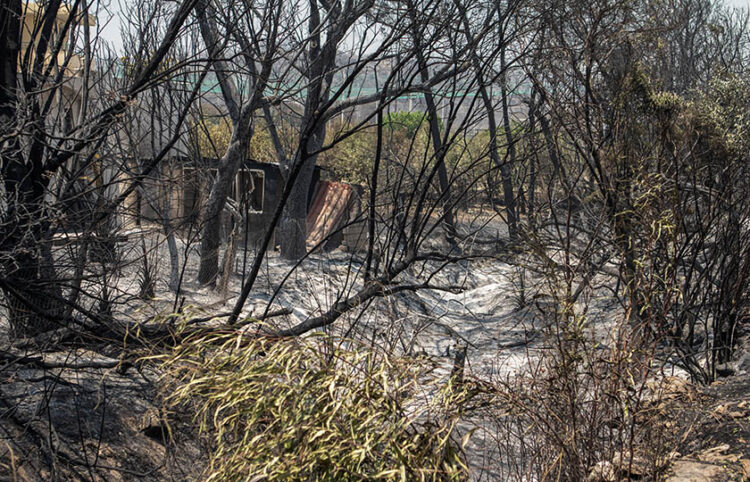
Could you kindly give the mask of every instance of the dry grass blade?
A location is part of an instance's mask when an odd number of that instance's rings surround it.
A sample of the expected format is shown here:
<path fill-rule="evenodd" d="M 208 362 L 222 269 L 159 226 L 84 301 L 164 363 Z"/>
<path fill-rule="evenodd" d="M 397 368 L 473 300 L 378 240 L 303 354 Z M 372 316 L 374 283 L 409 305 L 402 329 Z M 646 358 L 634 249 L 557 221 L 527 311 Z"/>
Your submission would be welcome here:
<path fill-rule="evenodd" d="M 459 444 L 452 436 L 458 417 L 460 399 L 450 387 L 441 388 L 430 380 L 430 368 L 413 360 L 389 356 L 345 340 L 319 336 L 298 340 L 249 339 L 233 334 L 190 339 L 162 359 L 167 372 L 167 403 L 172 410 L 191 409 L 202 433 L 210 437 L 212 449 L 208 480 L 234 480 L 257 476 L 270 480 L 351 480 L 355 479 L 460 480 L 467 476 Z"/>

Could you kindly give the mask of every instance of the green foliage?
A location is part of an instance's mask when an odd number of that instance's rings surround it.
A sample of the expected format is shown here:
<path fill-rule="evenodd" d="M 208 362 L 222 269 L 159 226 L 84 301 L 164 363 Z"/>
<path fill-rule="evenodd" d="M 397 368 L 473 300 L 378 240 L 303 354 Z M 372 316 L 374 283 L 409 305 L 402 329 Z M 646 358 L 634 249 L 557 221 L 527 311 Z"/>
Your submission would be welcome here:
<path fill-rule="evenodd" d="M 321 336 L 302 339 L 251 338 L 237 334 L 221 334 L 191 339 L 163 359 L 168 381 L 167 403 L 174 410 L 192 409 L 201 431 L 213 441 L 208 480 L 349 480 L 372 479 L 403 480 L 459 480 L 465 478 L 466 468 L 461 459 L 460 449 L 451 436 L 457 420 L 458 391 L 429 382 L 431 368 L 414 360 L 386 355 L 350 341 Z"/>
<path fill-rule="evenodd" d="M 367 184 L 371 175 L 375 154 L 375 134 L 374 129 L 361 130 L 334 142 L 336 136 L 349 130 L 351 126 L 334 124 L 329 126 L 326 143 L 334 143 L 333 147 L 321 153 L 318 159 L 318 164 L 332 173 L 335 179 L 347 182 L 362 184 Z"/>
<path fill-rule="evenodd" d="M 256 120 L 256 125 L 249 146 L 249 157 L 259 162 L 275 163 L 279 162 L 278 155 L 276 151 L 268 128 L 265 122 Z M 277 122 L 276 128 L 285 141 L 291 142 L 296 138 L 297 134 L 293 132 L 291 127 L 281 122 Z"/>
<path fill-rule="evenodd" d="M 677 94 L 670 92 L 663 91 L 653 93 L 650 97 L 651 106 L 654 111 L 658 113 L 668 113 L 678 111 L 683 104 L 682 98 Z"/>
<path fill-rule="evenodd" d="M 225 117 L 205 120 L 195 127 L 197 147 L 202 156 L 212 158 L 221 158 L 228 149 L 232 133 L 232 126 L 230 120 Z M 248 156 L 256 161 L 274 163 L 279 161 L 267 128 L 263 121 L 257 121 L 255 126 L 248 150 Z M 279 135 L 289 135 L 284 126 L 276 126 L 281 131 Z"/>
<path fill-rule="evenodd" d="M 231 124 L 228 118 L 222 118 L 206 120 L 195 127 L 197 147 L 201 156 L 213 158 L 221 158 L 229 146 L 232 130 Z"/>
<path fill-rule="evenodd" d="M 628 314 L 632 321 L 643 325 L 648 336 L 671 340 L 683 366 L 697 380 L 708 383 L 714 379 L 714 366 L 730 359 L 737 322 L 741 316 L 746 284 L 750 277 L 749 246 L 742 228 L 750 217 L 750 205 L 747 200 L 747 153 L 750 146 L 750 126 L 747 115 L 750 99 L 747 82 L 732 76 L 712 80 L 706 90 L 691 92 L 685 99 L 671 92 L 659 92 L 643 67 L 636 62 L 622 78 L 612 105 L 611 131 L 617 133 L 602 156 L 604 169 L 609 171 L 612 181 L 605 181 L 610 203 L 616 210 L 612 220 L 614 239 L 624 259 L 624 279 L 630 306 Z"/>
<path fill-rule="evenodd" d="M 697 131 L 704 146 L 715 153 L 719 157 L 735 159 L 741 159 L 750 149 L 750 116 L 747 112 L 750 108 L 750 82 L 735 76 L 729 76 L 728 78 L 712 80 L 708 90 L 689 106 L 690 121 Z"/>
<path fill-rule="evenodd" d="M 429 129 L 429 118 L 427 113 L 418 111 L 410 112 L 405 111 L 403 112 L 392 112 L 387 115 L 383 122 L 384 126 L 395 132 L 400 132 L 409 137 L 414 137 L 417 132 L 421 129 Z M 438 118 L 438 125 L 441 132 L 443 129 L 442 119 Z"/>
<path fill-rule="evenodd" d="M 318 164 L 332 172 L 334 178 L 348 182 L 366 184 L 370 181 L 375 156 L 376 136 L 375 128 L 363 129 L 336 141 L 337 137 L 353 127 L 345 123 L 332 122 L 328 127 L 326 143 L 331 144 L 331 148 L 321 153 L 318 159 Z M 402 162 L 409 158 L 419 157 L 414 153 L 431 152 L 432 147 L 429 141 L 429 120 L 425 112 L 392 112 L 383 120 L 383 135 L 384 157 L 396 158 Z M 443 128 L 442 120 L 439 120 L 439 129 Z M 411 161 L 421 162 L 421 157 Z"/>
<path fill-rule="evenodd" d="M 619 91 L 615 97 L 614 106 L 619 110 L 623 111 L 629 109 L 632 113 L 632 107 L 637 106 L 642 113 L 654 114 L 669 117 L 678 112 L 684 105 L 683 99 L 678 95 L 672 92 L 655 90 L 651 79 L 644 66 L 640 63 L 636 62 L 624 77 Z"/>

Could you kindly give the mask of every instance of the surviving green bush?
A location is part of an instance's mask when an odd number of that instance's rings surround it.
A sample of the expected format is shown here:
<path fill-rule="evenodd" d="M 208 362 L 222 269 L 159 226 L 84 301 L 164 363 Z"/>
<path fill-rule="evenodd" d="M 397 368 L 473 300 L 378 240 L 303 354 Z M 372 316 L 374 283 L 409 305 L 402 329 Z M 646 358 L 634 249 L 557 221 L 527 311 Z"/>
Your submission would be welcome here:
<path fill-rule="evenodd" d="M 461 446 L 453 438 L 458 412 L 458 393 L 449 386 L 440 387 L 428 381 L 431 367 L 415 360 L 388 356 L 349 341 L 319 336 L 302 340 L 257 338 L 235 334 L 220 334 L 191 339 L 163 358 L 167 376 L 167 406 L 174 410 L 191 409 L 201 432 L 209 437 L 212 446 L 207 478 L 211 480 L 303 480 L 349 480 L 372 479 L 423 480 L 459 480 L 464 478 L 467 470 L 461 458 Z"/>
<path fill-rule="evenodd" d="M 413 138 L 420 129 L 429 130 L 430 118 L 426 112 L 414 111 L 399 111 L 389 113 L 384 121 L 384 125 L 388 127 L 391 131 L 397 132 L 401 132 L 409 138 Z M 438 125 L 440 130 L 443 131 L 443 124 L 442 119 L 438 118 Z"/>

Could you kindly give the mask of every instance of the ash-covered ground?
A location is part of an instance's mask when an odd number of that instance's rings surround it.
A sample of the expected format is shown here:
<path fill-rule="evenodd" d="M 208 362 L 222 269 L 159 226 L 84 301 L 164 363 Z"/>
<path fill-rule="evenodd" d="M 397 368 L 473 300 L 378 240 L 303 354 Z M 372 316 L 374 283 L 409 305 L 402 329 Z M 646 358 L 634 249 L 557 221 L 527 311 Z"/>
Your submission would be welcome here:
<path fill-rule="evenodd" d="M 157 394 L 159 371 L 122 362 L 120 352 L 111 346 L 100 350 L 61 345 L 54 351 L 28 344 L 9 344 L 8 337 L 1 334 L 7 361 L 27 355 L 30 363 L 4 365 L 0 387 L 5 422 L 2 427 L 7 444 L 5 468 L 31 480 L 52 477 L 48 464 L 35 455 L 35 445 L 42 444 L 61 457 L 57 475 L 107 480 L 184 479 L 196 476 L 203 467 L 201 442 L 188 433 L 174 433 L 173 443 L 168 443 Z M 464 377 L 486 383 L 509 381 L 528 372 L 546 347 L 545 319 L 555 306 L 554 287 L 550 279 L 536 275 L 529 257 L 487 254 L 448 264 L 430 261 L 416 264 L 399 276 L 398 283 L 418 284 L 428 278 L 434 289 L 409 290 L 374 301 L 343 315 L 325 331 L 361 340 L 397 355 L 427 356 L 436 366 L 435 374 L 448 380 L 460 351 L 466 348 Z M 163 237 L 151 231 L 140 248 L 135 244 L 122 248 L 117 270 L 111 272 L 91 262 L 85 273 L 88 284 L 101 284 L 101 273 L 106 272 L 113 321 L 159 326 L 171 312 L 181 311 L 192 316 L 217 317 L 205 326 L 221 326 L 224 315 L 232 310 L 255 253 L 239 251 L 225 291 L 197 285 L 198 247 L 178 239 L 181 284 L 177 293 L 169 288 L 169 252 Z M 281 259 L 276 251 L 268 253 L 243 313 L 244 317 L 285 310 L 289 313 L 266 321 L 275 329 L 286 329 L 329 310 L 337 301 L 355 294 L 362 286 L 363 254 L 338 249 L 314 253 L 298 264 Z M 459 425 L 460 431 L 473 433 L 467 448 L 467 458 L 474 480 L 499 480 L 505 469 L 494 429 L 480 418 L 473 418 Z M 579 301 L 585 308 L 586 332 L 606 350 L 623 313 L 607 288 L 584 295 Z M 156 281 L 152 298 L 140 296 L 145 256 L 149 258 L 150 274 Z M 662 374 L 685 376 L 680 371 L 665 363 Z M 243 325 L 243 330 L 259 329 L 256 322 Z M 606 271 L 596 283 L 607 287 Z"/>

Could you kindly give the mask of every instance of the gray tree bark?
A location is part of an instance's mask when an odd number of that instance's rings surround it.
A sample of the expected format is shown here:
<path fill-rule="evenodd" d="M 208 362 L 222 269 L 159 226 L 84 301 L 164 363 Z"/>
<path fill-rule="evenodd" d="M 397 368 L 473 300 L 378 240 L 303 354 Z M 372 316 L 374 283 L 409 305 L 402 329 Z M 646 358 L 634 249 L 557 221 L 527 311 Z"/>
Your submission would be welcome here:
<path fill-rule="evenodd" d="M 219 162 L 216 179 L 214 179 L 208 199 L 202 213 L 202 226 L 198 282 L 202 285 L 214 285 L 218 275 L 219 261 L 219 250 L 221 243 L 221 216 L 237 172 L 245 158 L 253 130 L 252 116 L 254 108 L 252 99 L 240 109 L 238 99 L 240 98 L 235 83 L 226 75 L 229 70 L 223 61 L 215 60 L 214 67 L 233 127 L 228 149 Z M 211 58 L 219 58 L 222 50 L 218 42 L 219 35 L 214 18 L 210 15 L 211 7 L 209 0 L 200 1 L 196 12 L 198 17 L 201 34 L 211 54 Z"/>
<path fill-rule="evenodd" d="M 341 26 L 333 27 L 329 30 L 325 43 L 321 45 L 321 18 L 317 0 L 311 0 L 309 21 L 310 43 L 308 55 L 309 68 L 305 75 L 309 81 L 301 127 L 301 132 L 297 151 L 291 159 L 282 164 L 282 171 L 287 181 L 289 174 L 297 163 L 303 163 L 286 204 L 280 224 L 281 246 L 281 256 L 286 259 L 297 260 L 306 254 L 306 222 L 308 194 L 318 154 L 325 140 L 326 130 L 325 121 L 318 110 L 328 101 L 332 82 L 338 44 L 341 38 Z"/>
<path fill-rule="evenodd" d="M 213 183 L 208 199 L 204 208 L 202 220 L 202 230 L 198 282 L 203 285 L 214 285 L 218 273 L 219 250 L 221 242 L 221 214 L 223 210 L 236 174 L 245 158 L 249 143 L 249 139 L 252 134 L 251 114 L 243 112 L 239 123 L 234 127 L 228 150 L 220 161 L 216 178 Z"/>

